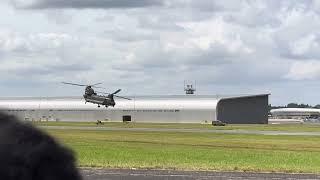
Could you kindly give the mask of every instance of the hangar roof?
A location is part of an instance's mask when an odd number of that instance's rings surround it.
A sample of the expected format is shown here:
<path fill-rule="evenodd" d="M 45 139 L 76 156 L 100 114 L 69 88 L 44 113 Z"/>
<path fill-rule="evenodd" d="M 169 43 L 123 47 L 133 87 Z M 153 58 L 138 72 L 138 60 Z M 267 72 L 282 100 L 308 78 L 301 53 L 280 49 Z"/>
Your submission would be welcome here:
<path fill-rule="evenodd" d="M 310 108 L 281 108 L 277 109 L 273 109 L 270 111 L 272 114 L 289 113 L 320 113 L 320 109 Z"/>
<path fill-rule="evenodd" d="M 270 94 L 263 94 L 259 95 L 180 95 L 158 96 L 130 96 L 133 100 L 116 99 L 116 107 L 110 107 L 110 109 L 121 110 L 128 110 L 151 109 L 204 109 L 202 110 L 211 109 L 215 109 L 219 101 L 225 99 L 242 98 L 246 97 L 265 96 Z M 81 97 L 11 97 L 4 97 L 0 99 L 0 109 L 27 110 L 60 110 L 58 109 L 64 110 L 68 109 L 73 110 L 106 110 L 102 107 L 97 109 L 97 105 L 89 103 L 85 104 L 85 100 Z"/>

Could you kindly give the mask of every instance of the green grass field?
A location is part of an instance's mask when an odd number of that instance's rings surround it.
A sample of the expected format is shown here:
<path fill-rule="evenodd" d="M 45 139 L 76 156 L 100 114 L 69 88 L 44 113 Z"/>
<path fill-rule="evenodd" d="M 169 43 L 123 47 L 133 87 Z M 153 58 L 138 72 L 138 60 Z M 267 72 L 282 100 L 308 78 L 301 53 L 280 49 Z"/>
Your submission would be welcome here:
<path fill-rule="evenodd" d="M 255 124 L 235 125 L 217 126 L 213 126 L 210 124 L 179 124 L 171 123 L 173 124 L 157 123 L 136 123 L 130 122 L 132 123 L 112 122 L 108 122 L 103 125 L 99 125 L 102 127 L 106 127 L 129 128 L 167 128 L 190 129 L 194 128 L 199 129 L 211 129 L 234 130 L 238 129 L 245 130 L 256 130 L 275 131 L 279 131 L 300 132 L 304 131 L 309 132 L 313 132 L 320 131 L 320 124 L 265 124 Z M 33 122 L 33 124 L 41 126 L 89 126 L 93 127 L 98 126 L 93 122 L 56 122 L 50 121 L 48 122 Z"/>
<path fill-rule="evenodd" d="M 76 153 L 79 166 L 86 167 L 132 168 L 176 169 L 185 170 L 226 170 L 249 171 L 303 172 L 320 172 L 320 137 L 306 136 L 274 136 L 258 135 L 236 134 L 202 133 L 185 133 L 163 132 L 139 132 L 117 131 L 55 130 L 46 130 L 60 141 L 75 151 Z"/>

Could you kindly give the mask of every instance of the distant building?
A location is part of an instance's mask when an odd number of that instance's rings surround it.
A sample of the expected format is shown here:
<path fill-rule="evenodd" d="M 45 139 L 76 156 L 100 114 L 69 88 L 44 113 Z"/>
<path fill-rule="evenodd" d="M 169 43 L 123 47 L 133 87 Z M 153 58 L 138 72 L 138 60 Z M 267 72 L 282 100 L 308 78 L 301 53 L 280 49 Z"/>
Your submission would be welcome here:
<path fill-rule="evenodd" d="M 318 119 L 320 116 L 320 109 L 310 108 L 282 108 L 278 109 L 273 109 L 269 112 L 271 113 L 273 118 L 282 119 Z"/>
<path fill-rule="evenodd" d="M 106 120 L 112 122 L 132 121 L 137 122 L 162 123 L 210 123 L 215 120 L 219 120 L 231 124 L 268 124 L 268 98 L 269 94 L 263 94 L 259 95 L 233 96 L 204 96 L 196 95 L 190 96 L 186 95 L 178 96 L 145 96 L 129 97 L 134 100 L 128 101 L 129 100 L 116 99 L 116 107 L 100 108 L 93 104 L 85 103 L 83 99 L 79 97 L 62 97 L 40 98 L 0 98 L 0 108 L 10 114 L 17 115 L 20 119 L 30 121 L 87 121 Z"/>

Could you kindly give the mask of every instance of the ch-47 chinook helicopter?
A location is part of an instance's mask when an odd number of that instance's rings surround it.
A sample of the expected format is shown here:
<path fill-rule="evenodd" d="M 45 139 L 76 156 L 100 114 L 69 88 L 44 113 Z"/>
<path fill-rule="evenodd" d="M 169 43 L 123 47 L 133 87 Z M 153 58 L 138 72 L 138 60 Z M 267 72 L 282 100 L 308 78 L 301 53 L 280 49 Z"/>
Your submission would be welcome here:
<path fill-rule="evenodd" d="M 116 104 L 114 100 L 114 97 L 116 97 L 124 99 L 130 100 L 132 99 L 120 96 L 114 95 L 121 91 L 121 89 L 119 89 L 116 91 L 112 93 L 108 93 L 102 92 L 94 91 L 93 87 L 96 88 L 102 88 L 97 86 L 103 83 L 98 83 L 90 85 L 78 84 L 66 82 L 62 82 L 63 84 L 67 84 L 69 85 L 86 87 L 85 90 L 85 92 L 83 96 L 85 100 L 85 103 L 90 102 L 88 103 L 98 104 L 98 106 L 99 108 L 101 104 L 102 105 L 106 107 L 110 106 L 114 107 Z M 97 95 L 97 93 L 105 94 L 108 96 L 102 95 Z"/>

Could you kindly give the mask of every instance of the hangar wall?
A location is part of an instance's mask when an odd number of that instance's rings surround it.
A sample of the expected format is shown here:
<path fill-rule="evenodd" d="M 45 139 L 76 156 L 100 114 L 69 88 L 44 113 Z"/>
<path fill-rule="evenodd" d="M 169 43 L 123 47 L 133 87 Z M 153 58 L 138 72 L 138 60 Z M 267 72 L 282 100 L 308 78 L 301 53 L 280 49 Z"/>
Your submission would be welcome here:
<path fill-rule="evenodd" d="M 203 96 L 195 95 L 187 96 L 155 96 L 133 97 L 134 101 L 117 100 L 117 105 L 108 109 L 100 108 L 93 104 L 85 104 L 83 99 L 79 98 L 48 98 L 10 99 L 0 100 L 0 108 L 10 114 L 17 115 L 21 120 L 35 121 L 39 120 L 44 121 L 89 121 L 106 120 L 112 122 L 120 122 L 129 117 L 131 121 L 136 122 L 161 123 L 210 123 L 217 119 L 230 124 L 263 124 L 268 122 L 268 95 L 236 96 Z"/>
<path fill-rule="evenodd" d="M 125 116 L 130 116 L 131 122 L 152 123 L 210 123 L 216 119 L 215 110 L 117 110 L 119 109 L 112 110 L 108 110 L 104 109 L 102 110 L 5 110 L 6 113 L 17 116 L 19 119 L 29 121 L 65 121 L 84 122 L 101 120 L 105 121 L 114 122 L 123 122 Z"/>
<path fill-rule="evenodd" d="M 267 124 L 268 122 L 268 94 L 264 95 L 261 95 L 244 97 L 230 98 L 222 99 L 218 102 L 217 109 L 217 119 L 223 122 L 230 124 Z"/>
<path fill-rule="evenodd" d="M 131 121 L 136 122 L 143 122 L 148 123 L 152 122 L 157 123 L 210 123 L 216 118 L 215 114 L 215 110 L 200 110 L 176 109 L 174 110 L 116 110 L 108 111 L 107 114 L 107 118 L 112 121 L 115 122 L 122 122 L 123 120 L 123 116 L 129 116 L 131 117 Z"/>
<path fill-rule="evenodd" d="M 100 120 L 105 120 L 107 116 L 107 114 L 105 110 L 56 110 L 31 110 L 26 109 L 22 110 L 2 110 L 5 112 L 11 115 L 13 115 L 17 116 L 20 120 L 31 121 L 65 121 L 84 122 Z"/>

